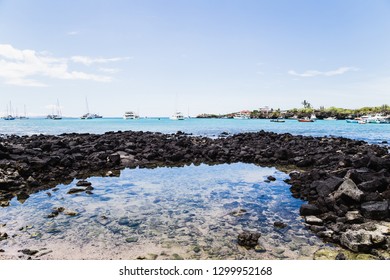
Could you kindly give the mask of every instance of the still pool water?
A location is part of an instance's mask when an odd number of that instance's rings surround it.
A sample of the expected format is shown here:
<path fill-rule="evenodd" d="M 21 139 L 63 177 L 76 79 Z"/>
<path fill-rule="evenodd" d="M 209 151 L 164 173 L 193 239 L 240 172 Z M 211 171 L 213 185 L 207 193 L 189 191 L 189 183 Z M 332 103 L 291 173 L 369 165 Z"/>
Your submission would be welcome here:
<path fill-rule="evenodd" d="M 8 259 L 27 258 L 18 250 L 27 249 L 39 251 L 31 258 L 48 259 L 205 259 L 312 259 L 314 251 L 326 245 L 306 228 L 299 214 L 299 207 L 303 202 L 292 197 L 288 185 L 283 180 L 289 176 L 275 168 L 261 167 L 252 164 L 237 163 L 210 166 L 206 165 L 169 168 L 143 169 L 124 169 L 118 177 L 95 177 L 87 178 L 94 188 L 90 194 L 84 192 L 73 194 L 68 194 L 69 189 L 76 187 L 77 179 L 68 185 L 60 185 L 53 189 L 36 193 L 22 203 L 14 199 L 8 207 L 0 208 L 0 232 L 7 232 L 9 238 L 0 242 L 0 246 L 5 252 L 0 254 L 0 258 Z M 260 242 L 265 251 L 257 252 L 253 249 L 247 250 L 237 244 L 237 235 L 244 230 L 261 233 Z M 53 210 L 62 207 L 63 211 L 54 217 L 48 217 Z M 279 228 L 274 226 L 275 221 L 285 223 L 287 227 Z M 275 176 L 276 181 L 266 182 L 269 175 Z"/>

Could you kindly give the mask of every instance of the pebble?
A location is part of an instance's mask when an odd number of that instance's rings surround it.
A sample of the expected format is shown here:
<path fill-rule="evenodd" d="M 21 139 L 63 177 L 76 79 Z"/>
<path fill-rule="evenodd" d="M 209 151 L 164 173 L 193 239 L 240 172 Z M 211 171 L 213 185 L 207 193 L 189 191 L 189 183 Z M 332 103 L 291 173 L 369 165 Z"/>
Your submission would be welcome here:
<path fill-rule="evenodd" d="M 128 237 L 127 239 L 126 237 L 126 242 L 129 243 L 133 243 L 138 241 L 138 237 Z"/>

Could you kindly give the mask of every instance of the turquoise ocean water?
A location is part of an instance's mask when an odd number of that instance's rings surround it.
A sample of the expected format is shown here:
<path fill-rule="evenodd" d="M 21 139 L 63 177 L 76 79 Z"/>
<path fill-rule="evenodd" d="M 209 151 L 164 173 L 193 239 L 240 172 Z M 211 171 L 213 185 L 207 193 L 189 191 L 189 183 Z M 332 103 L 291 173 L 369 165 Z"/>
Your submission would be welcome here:
<path fill-rule="evenodd" d="M 165 133 L 174 133 L 178 131 L 199 135 L 213 137 L 217 136 L 223 132 L 227 132 L 231 134 L 243 132 L 254 132 L 262 130 L 280 133 L 290 133 L 294 135 L 321 136 L 340 136 L 348 138 L 362 140 L 372 143 L 382 143 L 384 140 L 390 142 L 390 124 L 352 124 L 345 121 L 317 121 L 313 123 L 301 123 L 295 120 L 287 120 L 283 123 L 274 123 L 267 120 L 261 120 L 257 119 L 249 120 L 223 119 L 199 119 L 193 118 L 182 121 L 173 121 L 167 118 L 150 118 L 135 120 L 125 120 L 121 118 L 106 118 L 100 119 L 84 120 L 73 118 L 65 118 L 61 120 L 55 120 L 32 118 L 25 120 L 16 120 L 10 121 L 0 120 L 0 134 L 14 134 L 21 135 L 44 134 L 51 134 L 56 135 L 64 133 L 95 133 L 100 134 L 110 131 L 123 131 L 127 130 L 160 132 Z"/>

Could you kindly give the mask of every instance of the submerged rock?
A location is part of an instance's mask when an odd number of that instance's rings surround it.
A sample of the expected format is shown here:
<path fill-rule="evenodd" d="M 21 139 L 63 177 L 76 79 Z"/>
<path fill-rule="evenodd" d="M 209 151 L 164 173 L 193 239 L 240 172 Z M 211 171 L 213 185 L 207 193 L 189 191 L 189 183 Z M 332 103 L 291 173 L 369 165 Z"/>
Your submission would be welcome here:
<path fill-rule="evenodd" d="M 260 238 L 261 234 L 257 232 L 252 232 L 244 231 L 238 235 L 237 242 L 238 240 L 238 245 L 243 246 L 247 248 L 254 248 L 257 244 L 258 246 L 258 239 Z"/>
<path fill-rule="evenodd" d="M 20 252 L 26 255 L 32 256 L 38 253 L 39 252 L 38 250 L 25 249 L 17 251 Z"/>
<path fill-rule="evenodd" d="M 128 237 L 127 239 L 126 237 L 126 242 L 129 243 L 133 243 L 138 241 L 138 237 Z"/>
<path fill-rule="evenodd" d="M 8 238 L 8 234 L 4 232 L 5 233 L 0 233 L 0 241 L 4 240 Z"/>
<path fill-rule="evenodd" d="M 77 188 L 72 188 L 66 193 L 69 194 L 73 194 L 83 192 L 87 189 Z"/>
<path fill-rule="evenodd" d="M 85 180 L 81 180 L 77 182 L 76 185 L 77 186 L 88 187 L 92 185 L 93 184 Z"/>

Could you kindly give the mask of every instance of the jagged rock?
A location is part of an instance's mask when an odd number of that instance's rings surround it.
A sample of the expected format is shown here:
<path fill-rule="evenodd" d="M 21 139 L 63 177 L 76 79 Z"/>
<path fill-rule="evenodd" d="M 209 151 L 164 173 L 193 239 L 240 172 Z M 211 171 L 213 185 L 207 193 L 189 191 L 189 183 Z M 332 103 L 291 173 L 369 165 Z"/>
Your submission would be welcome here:
<path fill-rule="evenodd" d="M 354 223 L 354 224 L 358 223 L 362 223 L 364 221 L 363 217 L 360 213 L 359 211 L 348 211 L 345 216 L 348 223 Z"/>
<path fill-rule="evenodd" d="M 367 218 L 371 219 L 380 220 L 386 219 L 389 215 L 389 202 L 387 201 L 373 201 L 369 202 L 364 202 L 361 206 L 362 215 Z"/>
<path fill-rule="evenodd" d="M 321 214 L 321 210 L 316 205 L 312 204 L 302 204 L 300 208 L 300 215 L 303 216 L 308 216 Z"/>
<path fill-rule="evenodd" d="M 351 179 L 346 179 L 340 186 L 333 194 L 333 198 L 336 199 L 341 198 L 345 198 L 345 197 L 353 200 L 357 202 L 359 202 L 363 194 L 363 193 Z"/>
<path fill-rule="evenodd" d="M 112 163 L 115 164 L 119 164 L 121 160 L 121 156 L 118 154 L 112 154 L 107 157 L 107 161 Z"/>
<path fill-rule="evenodd" d="M 355 252 L 369 252 L 373 245 L 370 232 L 367 231 L 362 229 L 355 231 L 350 229 L 343 233 L 342 233 L 340 241 L 342 245 L 346 247 Z"/>
<path fill-rule="evenodd" d="M 335 176 L 331 176 L 331 177 L 327 179 L 324 181 L 316 181 L 311 184 L 314 186 L 315 186 L 316 190 L 319 195 L 319 196 L 326 197 L 331 193 L 335 191 L 343 182 L 344 180 L 341 178 Z"/>

